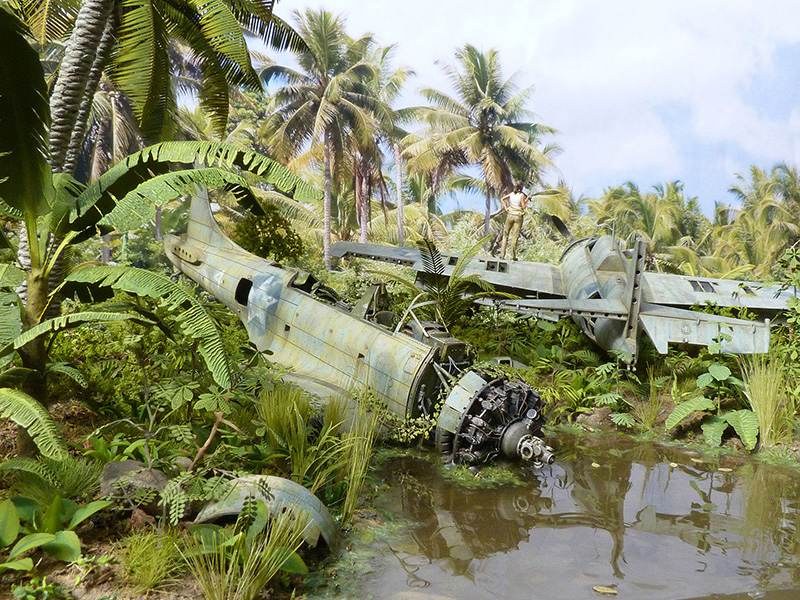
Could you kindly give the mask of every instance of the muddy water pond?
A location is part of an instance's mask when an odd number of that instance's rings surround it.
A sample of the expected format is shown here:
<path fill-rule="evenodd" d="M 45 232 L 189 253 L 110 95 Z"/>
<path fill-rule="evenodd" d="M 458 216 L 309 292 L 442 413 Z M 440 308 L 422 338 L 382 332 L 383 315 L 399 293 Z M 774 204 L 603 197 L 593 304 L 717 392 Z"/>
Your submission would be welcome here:
<path fill-rule="evenodd" d="M 706 598 L 783 600 L 800 597 L 800 472 L 735 456 L 708 457 L 683 449 L 616 437 L 560 435 L 557 441 L 557 463 L 537 471 L 522 468 L 516 473 L 525 483 L 491 488 L 469 488 L 443 475 L 440 466 L 424 455 L 385 459 L 380 471 L 388 486 L 377 501 L 378 518 L 373 534 L 349 547 L 358 572 L 329 586 L 328 593 L 341 597 L 415 599 L 574 599 L 604 597 L 662 599 Z"/>

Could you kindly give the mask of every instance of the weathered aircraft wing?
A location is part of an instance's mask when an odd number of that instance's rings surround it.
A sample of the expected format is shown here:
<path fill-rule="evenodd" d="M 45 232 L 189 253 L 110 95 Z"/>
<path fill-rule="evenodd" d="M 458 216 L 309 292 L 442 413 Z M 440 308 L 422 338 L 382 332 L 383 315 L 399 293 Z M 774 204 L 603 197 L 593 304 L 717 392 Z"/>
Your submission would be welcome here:
<path fill-rule="evenodd" d="M 628 308 L 619 301 L 612 299 L 568 299 L 529 299 L 498 301 L 492 301 L 501 307 L 520 313 L 549 319 L 551 315 L 566 316 L 580 316 L 586 318 L 601 318 L 625 321 L 628 317 Z"/>
<path fill-rule="evenodd" d="M 766 353 L 769 349 L 770 335 L 770 327 L 769 320 L 762 322 L 737 319 L 687 310 L 642 303 L 639 319 L 647 334 L 658 351 L 663 354 L 667 353 L 669 343 L 684 343 L 698 345 L 707 345 L 718 340 L 723 351 L 738 354 Z"/>
<path fill-rule="evenodd" d="M 562 290 L 561 271 L 557 265 L 541 263 L 507 261 L 494 258 L 476 258 L 471 260 L 464 270 L 464 275 L 478 275 L 484 280 L 494 285 L 498 290 L 510 292 L 521 296 L 532 297 L 559 298 L 565 295 Z M 376 244 L 365 244 L 353 242 L 335 242 L 331 248 L 332 255 L 337 258 L 356 257 L 404 265 L 415 269 L 418 273 L 425 271 L 419 250 L 412 248 L 387 246 Z M 446 262 L 444 275 L 449 277 L 459 257 L 441 253 Z"/>
<path fill-rule="evenodd" d="M 716 306 L 727 307 L 746 308 L 757 311 L 781 311 L 788 309 L 788 300 L 795 295 L 789 290 L 782 290 L 776 286 L 771 286 L 761 283 L 723 279 L 718 279 L 647 272 L 642 275 L 642 298 L 643 302 L 676 307 L 702 306 L 710 303 Z"/>
<path fill-rule="evenodd" d="M 375 244 L 351 242 L 336 242 L 331 247 L 331 255 L 336 258 L 341 258 L 356 257 L 379 261 L 411 266 L 420 261 L 421 257 L 420 252 L 415 248 L 400 247 Z"/>

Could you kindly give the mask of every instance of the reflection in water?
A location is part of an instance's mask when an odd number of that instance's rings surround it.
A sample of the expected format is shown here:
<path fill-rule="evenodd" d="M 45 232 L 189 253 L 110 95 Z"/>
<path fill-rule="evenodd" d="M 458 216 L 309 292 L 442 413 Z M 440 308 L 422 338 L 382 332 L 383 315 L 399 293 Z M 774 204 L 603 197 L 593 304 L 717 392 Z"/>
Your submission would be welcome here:
<path fill-rule="evenodd" d="M 794 472 L 757 463 L 744 463 L 730 472 L 718 472 L 711 465 L 695 464 L 681 451 L 614 437 L 591 442 L 566 438 L 558 441 L 559 455 L 557 463 L 538 472 L 525 472 L 530 484 L 520 488 L 469 490 L 441 479 L 438 469 L 422 458 L 395 459 L 386 467 L 392 487 L 383 501 L 385 509 L 409 520 L 408 538 L 389 541 L 392 556 L 365 585 L 377 597 L 415 587 L 451 597 L 532 597 L 551 598 L 592 597 L 592 584 L 617 584 L 621 598 L 685 598 L 713 594 L 800 587 L 798 565 L 798 509 L 800 505 L 800 479 Z"/>

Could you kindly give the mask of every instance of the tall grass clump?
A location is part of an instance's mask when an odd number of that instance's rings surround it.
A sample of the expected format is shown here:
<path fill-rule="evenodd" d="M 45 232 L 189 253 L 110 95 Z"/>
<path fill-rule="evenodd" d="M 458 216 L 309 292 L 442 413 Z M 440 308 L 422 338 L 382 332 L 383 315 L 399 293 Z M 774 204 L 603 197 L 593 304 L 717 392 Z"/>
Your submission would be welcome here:
<path fill-rule="evenodd" d="M 316 493 L 336 479 L 347 453 L 347 442 L 339 436 L 342 425 L 343 406 L 333 406 L 326 410 L 321 425 L 315 416 L 313 407 L 307 394 L 298 387 L 287 384 L 280 384 L 261 394 L 256 405 L 257 414 L 266 429 L 268 442 L 293 481 L 305 485 L 312 493 Z"/>
<path fill-rule="evenodd" d="M 639 402 L 634 406 L 632 411 L 642 431 L 649 432 L 654 430 L 663 412 L 665 404 L 664 399 L 662 394 L 662 390 L 669 378 L 664 376 L 660 377 L 656 377 L 652 372 L 648 372 L 648 383 L 643 388 L 647 395 L 646 399 Z"/>
<path fill-rule="evenodd" d="M 346 442 L 345 465 L 342 472 L 347 484 L 347 488 L 341 511 L 342 522 L 347 522 L 355 509 L 365 481 L 381 419 L 378 411 L 369 410 L 366 399 L 361 398 L 358 404 L 352 426 L 342 439 Z"/>
<path fill-rule="evenodd" d="M 759 355 L 742 361 L 742 368 L 745 396 L 758 421 L 761 446 L 766 447 L 791 441 L 795 411 L 794 403 L 787 390 L 784 366 L 778 359 L 764 355 Z"/>
<path fill-rule="evenodd" d="M 250 532 L 242 531 L 229 536 L 220 532 L 216 535 L 189 535 L 182 555 L 189 570 L 206 600 L 252 600 L 262 595 L 265 588 L 273 578 L 296 554 L 303 540 L 303 533 L 308 524 L 308 516 L 302 511 L 287 509 L 270 516 L 264 531 L 254 536 Z"/>
<path fill-rule="evenodd" d="M 118 555 L 125 581 L 139 594 L 145 594 L 151 591 L 158 590 L 173 582 L 178 575 L 185 569 L 178 546 L 181 537 L 173 530 L 160 530 L 153 529 L 133 533 L 120 542 Z"/>

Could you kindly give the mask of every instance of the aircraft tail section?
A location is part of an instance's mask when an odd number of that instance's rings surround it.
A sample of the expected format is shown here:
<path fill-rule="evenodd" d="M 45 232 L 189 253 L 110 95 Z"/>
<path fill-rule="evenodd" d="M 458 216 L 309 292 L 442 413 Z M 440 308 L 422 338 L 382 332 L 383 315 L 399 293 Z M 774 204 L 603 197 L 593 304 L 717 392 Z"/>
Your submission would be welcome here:
<path fill-rule="evenodd" d="M 211 246 L 224 249 L 226 248 L 239 250 L 239 247 L 235 244 L 222 232 L 213 215 L 207 193 L 203 191 L 193 196 L 191 203 L 189 221 L 186 236 L 186 240 L 190 243 Z"/>

